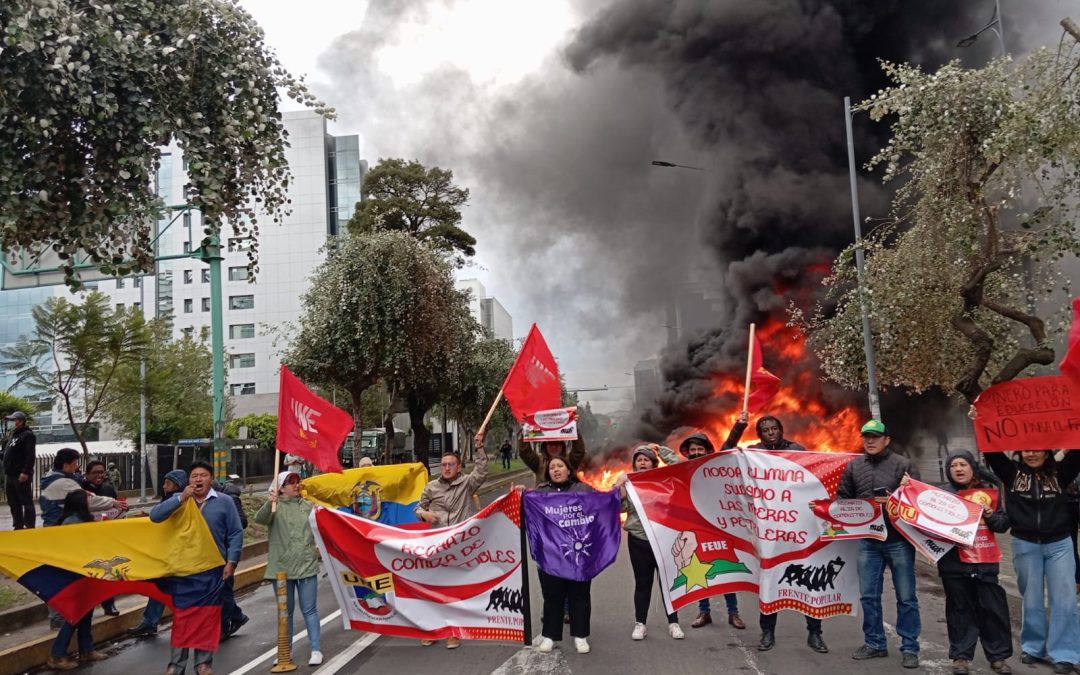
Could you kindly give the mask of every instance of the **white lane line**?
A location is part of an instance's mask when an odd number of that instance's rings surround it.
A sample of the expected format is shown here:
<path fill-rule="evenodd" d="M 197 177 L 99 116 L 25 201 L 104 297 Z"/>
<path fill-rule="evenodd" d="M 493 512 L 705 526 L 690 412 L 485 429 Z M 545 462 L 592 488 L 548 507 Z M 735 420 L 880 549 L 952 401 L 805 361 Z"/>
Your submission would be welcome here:
<path fill-rule="evenodd" d="M 733 631 L 729 628 L 728 633 L 733 638 L 738 649 L 742 654 L 747 667 L 756 675 L 764 675 L 764 671 L 760 669 L 754 654 Z"/>
<path fill-rule="evenodd" d="M 556 649 L 546 654 L 539 653 L 535 648 L 526 647 L 521 649 L 493 671 L 489 675 L 572 675 L 572 671 L 565 659 L 561 649 Z"/>
<path fill-rule="evenodd" d="M 361 637 L 346 649 L 322 665 L 313 675 L 333 675 L 336 673 L 375 641 L 380 635 L 373 633 L 364 633 Z"/>
<path fill-rule="evenodd" d="M 238 669 L 231 672 L 230 675 L 244 675 L 255 668 L 264 661 L 277 655 L 277 646 L 265 652 Z M 338 609 L 325 617 L 320 621 L 320 626 L 324 626 L 340 616 L 342 610 Z M 307 637 L 307 630 L 305 629 L 293 637 L 293 645 L 295 645 L 301 640 Z"/>

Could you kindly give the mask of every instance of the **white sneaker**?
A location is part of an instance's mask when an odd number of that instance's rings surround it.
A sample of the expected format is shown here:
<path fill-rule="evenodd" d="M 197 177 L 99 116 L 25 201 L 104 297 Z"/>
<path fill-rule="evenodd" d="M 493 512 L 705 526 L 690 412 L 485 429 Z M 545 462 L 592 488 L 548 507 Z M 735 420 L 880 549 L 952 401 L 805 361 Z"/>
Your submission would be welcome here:
<path fill-rule="evenodd" d="M 631 638 L 633 640 L 642 640 L 647 636 L 647 632 L 645 624 L 641 623 L 635 623 L 632 633 Z"/>
<path fill-rule="evenodd" d="M 589 644 L 586 638 L 580 638 L 576 637 L 573 638 L 577 653 L 581 654 L 585 654 L 589 653 L 591 649 Z"/>
<path fill-rule="evenodd" d="M 323 655 L 321 651 L 316 650 L 311 652 L 311 653 L 308 665 L 311 666 L 317 666 L 322 664 L 323 660 Z"/>
<path fill-rule="evenodd" d="M 554 646 L 554 641 L 551 639 L 546 637 L 542 637 L 538 645 L 538 651 L 541 653 L 549 653 L 553 650 Z"/>
<path fill-rule="evenodd" d="M 685 635 L 683 631 L 678 623 L 669 623 L 669 634 L 671 638 L 679 640 L 684 639 Z"/>

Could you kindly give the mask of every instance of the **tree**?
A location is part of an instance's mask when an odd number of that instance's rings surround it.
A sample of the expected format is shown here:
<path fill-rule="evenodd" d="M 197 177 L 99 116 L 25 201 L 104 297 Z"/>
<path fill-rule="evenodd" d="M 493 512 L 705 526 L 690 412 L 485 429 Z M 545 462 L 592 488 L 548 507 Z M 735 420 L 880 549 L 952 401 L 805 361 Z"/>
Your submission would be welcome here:
<path fill-rule="evenodd" d="M 1036 313 L 1040 298 L 1069 288 L 1056 263 L 1067 254 L 1080 252 L 1075 196 L 1080 186 L 1080 94 L 1077 49 L 1055 54 L 1043 49 L 1015 67 L 1004 58 L 974 71 L 950 63 L 931 75 L 909 65 L 882 64 L 894 84 L 861 105 L 876 121 L 892 115 L 891 140 L 870 162 L 870 167 L 883 166 L 885 180 L 904 180 L 895 195 L 891 217 L 868 235 L 866 270 L 867 297 L 881 382 L 921 392 L 936 385 L 972 401 L 985 386 L 1013 379 L 1035 364 L 1053 364 L 1054 352 L 1048 341 L 1047 320 Z M 849 249 L 836 260 L 826 302 L 806 318 L 796 311 L 794 320 L 803 324 L 829 378 L 852 387 L 867 381 L 862 352 L 858 293 Z"/>
<path fill-rule="evenodd" d="M 37 410 L 36 406 L 30 401 L 26 399 L 7 392 L 0 392 L 0 416 L 6 417 L 17 411 L 20 411 L 27 415 L 28 420 L 32 421 Z"/>
<path fill-rule="evenodd" d="M 349 223 L 350 230 L 355 233 L 366 233 L 381 230 L 402 231 L 430 244 L 434 249 L 446 254 L 458 253 L 467 257 L 475 256 L 476 239 L 459 227 L 462 217 L 460 210 L 468 200 L 470 191 L 454 186 L 452 171 L 436 167 L 428 168 L 416 161 L 391 158 L 382 160 L 364 176 L 362 199 Z"/>
<path fill-rule="evenodd" d="M 494 339 L 479 339 L 466 344 L 468 348 L 461 365 L 452 373 L 447 374 L 445 391 L 440 402 L 447 415 L 455 420 L 464 433 L 466 447 L 471 447 L 471 440 L 486 416 L 499 391 L 516 356 L 515 352 L 507 341 Z M 487 429 L 488 437 L 511 436 L 515 427 L 515 422 L 506 400 L 501 400 Z"/>
<path fill-rule="evenodd" d="M 68 284 L 78 285 L 73 256 L 83 250 L 109 274 L 152 270 L 151 227 L 162 205 L 154 181 L 162 146 L 175 138 L 184 152 L 190 184 L 188 198 L 200 208 L 210 231 L 227 219 L 237 237 L 258 235 L 258 212 L 270 213 L 278 223 L 286 213 L 289 173 L 285 158 L 286 136 L 281 123 L 278 91 L 330 117 L 334 114 L 311 95 L 303 82 L 292 77 L 280 64 L 253 18 L 232 0 L 183 0 L 163 3 L 146 0 L 39 1 L 6 3 L 2 13 L 5 30 L 0 43 L 0 81 L 5 84 L 0 103 L 0 239 L 3 250 L 53 248 L 64 262 Z M 249 253 L 254 268 L 256 252 Z"/>
<path fill-rule="evenodd" d="M 454 334 L 452 326 L 454 307 L 448 303 L 462 299 L 453 288 L 450 264 L 420 241 L 403 232 L 386 231 L 341 237 L 328 252 L 327 260 L 313 273 L 311 287 L 302 298 L 305 311 L 290 347 L 283 353 L 283 362 L 302 379 L 341 389 L 350 395 L 356 428 L 361 429 L 364 391 L 382 379 L 394 393 L 396 384 L 434 381 L 446 368 L 446 351 L 454 346 L 448 337 Z M 360 434 L 355 434 L 353 451 L 357 462 L 361 454 Z M 427 445 L 417 448 L 418 460 L 427 461 Z"/>
<path fill-rule="evenodd" d="M 81 304 L 74 304 L 63 298 L 51 298 L 33 309 L 34 333 L 19 340 L 14 347 L 0 350 L 0 367 L 17 372 L 17 382 L 34 392 L 59 402 L 78 441 L 88 456 L 85 431 L 99 413 L 131 393 L 116 387 L 117 375 L 126 365 L 138 363 L 147 345 L 148 331 L 140 312 L 133 310 L 112 310 L 108 296 L 96 291 L 86 295 Z"/>
<path fill-rule="evenodd" d="M 274 448 L 276 444 L 278 417 L 272 414 L 251 414 L 230 420 L 226 424 L 226 437 L 235 439 L 239 437 L 239 429 L 245 425 L 248 429 L 248 438 L 255 440 L 260 448 Z"/>
<path fill-rule="evenodd" d="M 211 437 L 213 428 L 212 403 L 212 353 L 205 340 L 197 340 L 186 336 L 176 340 L 171 339 L 170 330 L 163 322 L 153 321 L 148 327 L 150 337 L 145 354 L 146 374 L 146 434 L 148 443 L 171 444 L 182 438 Z M 126 361 L 117 370 L 115 378 L 115 396 L 111 396 L 102 410 L 103 416 L 115 425 L 129 438 L 138 439 L 140 428 L 140 395 L 143 385 L 139 361 Z"/>

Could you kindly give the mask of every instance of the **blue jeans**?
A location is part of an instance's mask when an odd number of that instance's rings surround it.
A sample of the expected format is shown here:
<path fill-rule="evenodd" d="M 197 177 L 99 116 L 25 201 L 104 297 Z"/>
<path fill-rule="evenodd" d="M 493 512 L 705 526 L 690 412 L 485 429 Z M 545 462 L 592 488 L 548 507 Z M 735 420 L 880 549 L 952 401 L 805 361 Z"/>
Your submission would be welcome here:
<path fill-rule="evenodd" d="M 729 593 L 724 595 L 725 602 L 728 614 L 737 614 L 739 611 L 738 606 L 737 595 L 734 593 Z M 700 599 L 698 604 L 699 612 L 711 612 L 711 606 L 709 598 Z"/>
<path fill-rule="evenodd" d="M 896 632 L 901 636 L 901 652 L 919 654 L 918 636 L 921 630 L 921 622 L 915 587 L 914 560 L 915 550 L 905 539 L 891 542 L 861 539 L 858 560 L 864 641 L 868 647 L 878 650 L 888 650 L 884 628 L 881 601 L 883 590 L 885 566 L 890 568 L 897 604 Z"/>
<path fill-rule="evenodd" d="M 67 622 L 60 628 L 51 648 L 51 655 L 57 658 L 65 656 L 73 633 L 77 633 L 78 652 L 82 657 L 93 651 L 92 624 L 92 611 L 86 614 L 77 624 L 73 625 Z"/>
<path fill-rule="evenodd" d="M 291 640 L 294 633 L 293 628 L 294 596 L 298 596 L 301 610 L 307 630 L 311 651 L 321 651 L 320 621 L 317 609 L 317 586 L 318 574 L 300 579 L 286 581 L 288 621 L 288 630 Z M 273 588 L 276 598 L 277 582 L 273 581 Z"/>
<path fill-rule="evenodd" d="M 144 610 L 143 618 L 140 625 L 148 627 L 156 628 L 160 622 L 164 612 L 165 604 L 154 599 L 149 599 Z"/>
<path fill-rule="evenodd" d="M 1055 663 L 1063 662 L 1073 664 L 1080 662 L 1080 613 L 1077 606 L 1075 586 L 1075 565 L 1070 538 L 1066 537 L 1056 542 L 1039 544 L 1014 537 L 1012 541 L 1014 566 L 1023 605 L 1023 619 L 1020 639 L 1022 651 L 1038 658 L 1046 658 Z M 1049 629 L 1044 601 L 1044 593 L 1049 596 Z"/>

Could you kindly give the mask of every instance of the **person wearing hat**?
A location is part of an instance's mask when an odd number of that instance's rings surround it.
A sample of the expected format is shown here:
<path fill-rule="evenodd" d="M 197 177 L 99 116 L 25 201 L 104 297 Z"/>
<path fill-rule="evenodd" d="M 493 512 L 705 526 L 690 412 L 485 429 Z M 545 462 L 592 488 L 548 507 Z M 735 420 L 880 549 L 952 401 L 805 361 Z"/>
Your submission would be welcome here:
<path fill-rule="evenodd" d="M 13 529 L 33 529 L 36 524 L 36 515 L 32 492 L 32 480 L 36 457 L 36 436 L 28 426 L 26 413 L 15 411 L 4 419 L 14 422 L 14 431 L 4 447 L 3 466 L 6 482 L 6 494 L 13 521 Z"/>
<path fill-rule="evenodd" d="M 1080 660 L 1080 617 L 1075 594 L 1075 566 L 1069 533 L 1072 523 L 1068 513 L 1065 489 L 1080 473 L 1080 450 L 1067 451 L 1060 462 L 1055 460 L 1053 452 L 1048 450 L 1023 450 L 1014 461 L 1003 452 L 989 452 L 984 454 L 987 465 L 1004 482 L 1005 506 L 1011 525 L 1013 561 L 1018 587 L 1022 597 L 1021 664 L 1033 664 L 1044 659 L 1052 662 L 1053 673 L 1070 673 Z"/>
<path fill-rule="evenodd" d="M 854 660 L 888 657 L 881 602 L 885 566 L 890 568 L 897 604 L 896 631 L 901 638 L 901 665 L 905 668 L 917 668 L 919 664 L 919 638 L 921 622 L 915 587 L 915 549 L 892 525 L 886 517 L 887 540 L 861 539 L 858 564 L 863 622 L 864 644 L 852 654 Z M 873 499 L 883 505 L 905 477 L 921 478 L 917 468 L 906 458 L 896 454 L 890 448 L 891 439 L 884 424 L 873 418 L 861 427 L 864 455 L 848 462 L 841 477 L 835 497 L 846 499 Z"/>
<path fill-rule="evenodd" d="M 635 581 L 634 599 L 635 613 L 635 623 L 631 636 L 632 640 L 643 640 L 647 633 L 646 626 L 648 610 L 652 594 L 653 579 L 657 576 L 657 563 L 639 515 L 630 500 L 625 487 L 627 476 L 624 472 L 616 482 L 622 502 L 622 509 L 628 515 L 623 526 L 628 535 L 627 540 L 628 550 Z M 632 456 L 632 471 L 637 472 L 659 467 L 659 458 L 657 453 L 661 446 L 653 445 L 643 445 L 636 448 Z M 678 614 L 674 612 L 667 615 L 669 626 L 669 635 L 674 639 L 682 639 L 686 637 L 678 622 Z M 673 454 L 669 449 L 663 448 L 669 453 Z"/>

